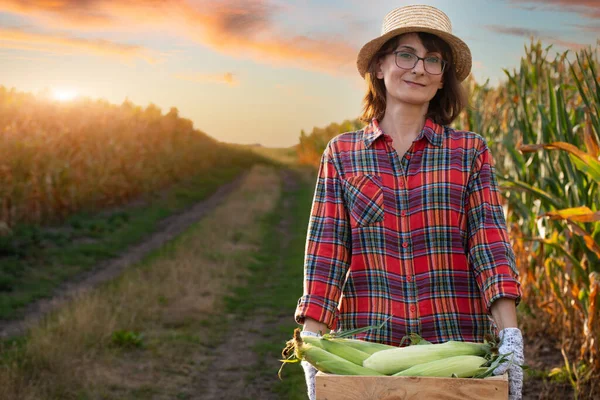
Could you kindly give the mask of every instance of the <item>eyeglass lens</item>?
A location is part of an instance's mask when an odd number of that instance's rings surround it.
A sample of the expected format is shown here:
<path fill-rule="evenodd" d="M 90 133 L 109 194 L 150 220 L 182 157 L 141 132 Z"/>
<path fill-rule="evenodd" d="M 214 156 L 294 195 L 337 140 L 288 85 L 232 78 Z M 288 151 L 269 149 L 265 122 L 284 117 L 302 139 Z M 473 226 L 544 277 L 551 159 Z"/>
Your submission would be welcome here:
<path fill-rule="evenodd" d="M 442 73 L 444 68 L 444 61 L 436 57 L 427 57 L 423 58 L 419 57 L 414 54 L 406 52 L 395 52 L 395 60 L 398 67 L 405 69 L 411 69 L 415 67 L 419 60 L 423 60 L 425 69 L 428 73 L 437 75 Z"/>

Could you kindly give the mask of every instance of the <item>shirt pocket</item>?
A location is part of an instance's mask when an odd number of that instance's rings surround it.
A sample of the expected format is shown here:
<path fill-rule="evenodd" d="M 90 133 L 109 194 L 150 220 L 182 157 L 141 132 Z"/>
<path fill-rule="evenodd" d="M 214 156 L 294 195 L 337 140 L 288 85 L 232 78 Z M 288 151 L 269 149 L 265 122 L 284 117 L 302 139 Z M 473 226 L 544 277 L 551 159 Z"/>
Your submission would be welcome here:
<path fill-rule="evenodd" d="M 354 227 L 366 226 L 383 221 L 384 215 L 384 198 L 382 185 L 380 177 L 373 175 L 361 175 L 349 177 L 344 180 L 344 195 L 346 203 L 351 219 L 351 225 Z"/>

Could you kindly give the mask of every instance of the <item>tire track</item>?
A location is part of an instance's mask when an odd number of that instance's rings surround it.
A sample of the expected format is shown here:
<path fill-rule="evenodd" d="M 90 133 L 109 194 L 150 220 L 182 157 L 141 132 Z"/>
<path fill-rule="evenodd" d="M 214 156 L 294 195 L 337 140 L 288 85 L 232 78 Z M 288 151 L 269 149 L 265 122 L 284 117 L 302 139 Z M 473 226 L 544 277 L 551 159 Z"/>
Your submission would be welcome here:
<path fill-rule="evenodd" d="M 220 186 L 215 193 L 205 200 L 197 203 L 187 210 L 168 217 L 159 222 L 157 230 L 140 243 L 131 247 L 123 252 L 119 257 L 99 263 L 93 270 L 84 272 L 73 279 L 61 284 L 54 292 L 53 297 L 38 300 L 27 306 L 24 311 L 24 317 L 18 320 L 0 320 L 0 339 L 24 334 L 32 326 L 36 324 L 46 315 L 80 294 L 88 291 L 104 282 L 114 279 L 129 266 L 142 260 L 147 254 L 172 240 L 220 204 L 229 194 L 233 192 L 246 177 L 246 171 L 230 182 Z"/>
<path fill-rule="evenodd" d="M 243 337 L 237 332 L 222 332 L 228 338 L 215 348 L 210 357 L 209 366 L 203 374 L 197 377 L 198 386 L 194 400 L 237 400 L 248 399 L 277 400 L 278 398 L 270 389 L 278 378 L 275 374 L 272 379 L 247 381 L 247 375 L 258 362 L 258 357 L 251 349 L 264 338 L 264 332 L 272 332 L 284 321 L 290 321 L 291 315 L 281 315 L 275 320 L 265 317 L 259 308 L 250 315 L 242 316 L 231 316 L 235 322 L 233 326 L 243 325 Z M 280 250 L 278 266 L 282 266 L 281 262 L 291 239 L 290 227 L 293 222 L 291 210 L 293 200 L 285 193 L 298 187 L 298 178 L 291 170 L 282 170 L 281 175 L 284 189 L 282 195 L 285 196 L 282 207 L 284 217 L 279 222 L 277 229 L 280 235 Z M 279 366 L 279 360 L 273 360 L 276 370 Z"/>

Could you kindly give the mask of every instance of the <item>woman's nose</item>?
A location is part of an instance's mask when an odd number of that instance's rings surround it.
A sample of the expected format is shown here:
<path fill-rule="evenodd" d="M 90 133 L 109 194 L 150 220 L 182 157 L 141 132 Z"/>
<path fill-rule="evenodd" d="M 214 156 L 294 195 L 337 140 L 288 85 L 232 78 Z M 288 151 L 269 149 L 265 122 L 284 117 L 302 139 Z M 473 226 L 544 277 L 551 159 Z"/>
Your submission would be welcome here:
<path fill-rule="evenodd" d="M 413 73 L 424 74 L 425 72 L 424 60 L 423 59 L 419 59 L 415 65 L 412 70 Z"/>

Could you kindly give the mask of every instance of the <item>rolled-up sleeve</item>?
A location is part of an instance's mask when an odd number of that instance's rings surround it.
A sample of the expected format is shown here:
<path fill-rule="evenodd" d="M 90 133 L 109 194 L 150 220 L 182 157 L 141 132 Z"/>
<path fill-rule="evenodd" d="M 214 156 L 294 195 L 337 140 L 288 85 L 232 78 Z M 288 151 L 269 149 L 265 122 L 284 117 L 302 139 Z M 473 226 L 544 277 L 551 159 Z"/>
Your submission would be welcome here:
<path fill-rule="evenodd" d="M 338 314 L 338 306 L 344 281 L 350 264 L 351 254 L 351 235 L 349 223 L 349 217 L 343 199 L 342 184 L 339 172 L 332 154 L 332 145 L 330 141 L 321 158 L 308 226 L 304 263 L 304 281 L 303 296 L 299 299 L 295 314 L 296 323 L 303 324 L 306 316 L 325 324 L 331 329 L 336 329 Z"/>
<path fill-rule="evenodd" d="M 493 160 L 487 145 L 483 142 L 473 166 L 467 190 L 468 199 L 466 204 L 468 237 L 468 257 L 488 311 L 495 300 L 505 297 L 514 299 L 518 305 L 522 294 L 518 277 L 514 252 L 510 243 L 497 182 Z"/>

